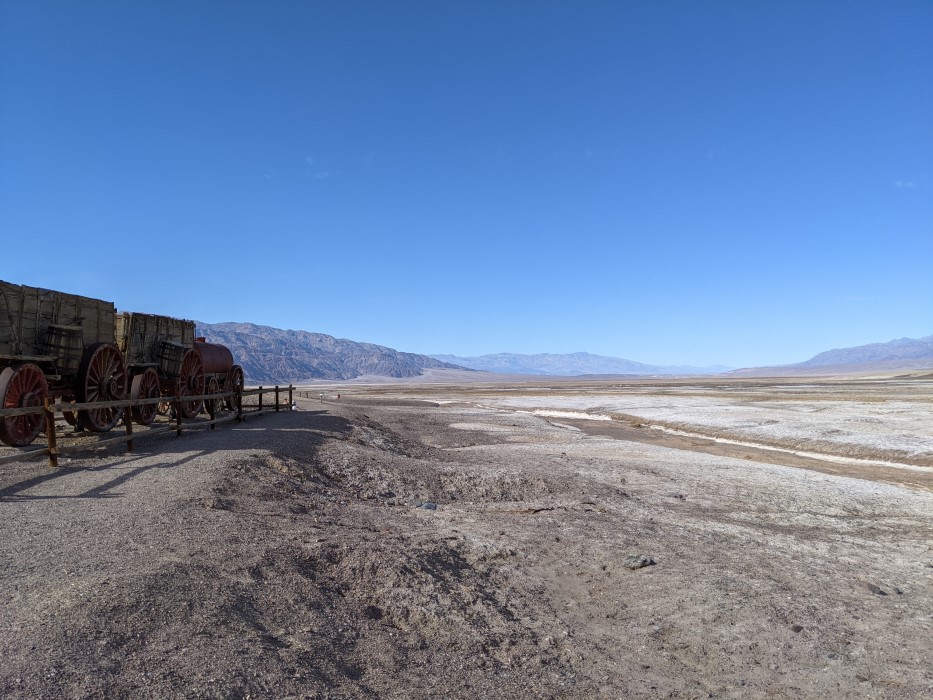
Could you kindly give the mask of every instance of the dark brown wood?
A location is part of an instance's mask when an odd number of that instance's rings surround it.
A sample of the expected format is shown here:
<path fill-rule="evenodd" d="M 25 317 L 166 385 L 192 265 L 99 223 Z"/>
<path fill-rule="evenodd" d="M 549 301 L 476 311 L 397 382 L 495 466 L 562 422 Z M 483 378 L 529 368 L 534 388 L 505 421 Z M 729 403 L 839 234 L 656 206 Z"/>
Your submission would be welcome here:
<path fill-rule="evenodd" d="M 176 437 L 180 437 L 182 434 L 182 408 L 181 399 L 180 395 L 176 395 L 174 402 L 174 406 L 176 414 Z"/>
<path fill-rule="evenodd" d="M 169 342 L 185 348 L 194 348 L 194 321 L 164 316 L 131 312 L 123 312 L 116 315 L 115 330 L 118 345 L 126 357 L 128 364 L 137 366 L 146 364 L 159 365 L 162 360 L 162 342 Z"/>
<path fill-rule="evenodd" d="M 58 468 L 58 452 L 55 419 L 55 414 L 50 405 L 49 399 L 47 397 L 44 402 L 44 407 L 46 422 L 46 432 L 48 444 L 48 452 L 50 468 Z"/>
<path fill-rule="evenodd" d="M 280 401 L 280 392 L 279 387 L 277 384 L 274 389 L 275 397 L 275 411 L 279 413 L 280 407 L 279 403 Z"/>
<path fill-rule="evenodd" d="M 133 436 L 133 424 L 132 409 L 130 406 L 126 406 L 124 410 L 124 420 L 127 438 L 127 447 L 126 452 L 131 453 L 134 447 Z"/>
<path fill-rule="evenodd" d="M 50 453 L 47 447 L 42 448 L 26 449 L 10 454 L 0 456 L 0 464 L 9 463 L 42 456 L 46 456 Z M 61 448 L 58 452 L 61 453 Z"/>
<path fill-rule="evenodd" d="M 0 409 L 0 417 L 13 417 L 17 416 L 41 414 L 45 409 L 41 406 L 28 406 L 30 407 L 25 407 L 9 409 Z"/>

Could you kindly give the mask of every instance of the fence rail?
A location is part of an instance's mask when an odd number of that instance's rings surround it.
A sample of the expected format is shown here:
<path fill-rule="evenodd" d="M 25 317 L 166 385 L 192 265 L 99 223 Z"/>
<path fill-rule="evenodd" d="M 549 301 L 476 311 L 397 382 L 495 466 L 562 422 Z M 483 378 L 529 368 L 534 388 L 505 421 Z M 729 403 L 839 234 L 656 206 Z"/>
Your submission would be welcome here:
<path fill-rule="evenodd" d="M 126 443 L 126 452 L 133 452 L 135 439 L 174 432 L 179 438 L 185 430 L 215 429 L 216 425 L 233 421 L 242 422 L 250 415 L 266 411 L 290 410 L 295 396 L 294 386 L 290 384 L 286 388 L 279 385 L 193 396 L 181 396 L 82 403 L 71 403 L 53 402 L 46 399 L 43 405 L 8 409 L 0 409 L 0 419 L 29 415 L 44 415 L 47 446 L 38 448 L 21 448 L 12 454 L 0 456 L 0 463 L 20 460 L 24 458 L 47 455 L 51 467 L 58 468 L 58 455 L 93 450 L 108 445 Z M 122 408 L 125 434 L 113 437 L 102 438 L 89 443 L 59 445 L 56 415 L 103 408 Z M 133 407 L 170 403 L 175 415 L 169 424 L 149 428 L 143 432 L 134 432 Z M 194 422 L 185 422 L 181 404 L 204 401 L 209 420 L 198 419 Z M 216 407 L 229 397 L 235 408 L 230 415 L 217 417 Z M 264 405 L 262 397 L 267 394 L 275 396 L 272 403 Z M 244 403 L 243 398 L 258 396 L 258 403 Z M 287 404 L 281 400 L 287 396 Z M 77 436 L 87 436 L 86 432 Z"/>

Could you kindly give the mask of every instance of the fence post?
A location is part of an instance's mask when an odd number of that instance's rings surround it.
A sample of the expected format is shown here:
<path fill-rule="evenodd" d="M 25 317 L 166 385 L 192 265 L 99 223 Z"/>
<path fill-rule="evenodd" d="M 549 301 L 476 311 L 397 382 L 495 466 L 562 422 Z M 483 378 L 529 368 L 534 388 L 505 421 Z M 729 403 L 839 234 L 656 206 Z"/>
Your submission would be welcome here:
<path fill-rule="evenodd" d="M 48 443 L 50 468 L 58 468 L 58 461 L 57 438 L 55 428 L 55 417 L 54 412 L 51 408 L 49 399 L 47 396 L 44 400 L 44 412 L 46 423 L 46 431 Z"/>
<path fill-rule="evenodd" d="M 215 430 L 216 426 L 214 422 L 215 418 L 215 410 L 216 400 L 212 399 L 207 402 L 208 410 L 209 417 L 211 421 L 210 430 Z"/>
<path fill-rule="evenodd" d="M 127 436 L 133 436 L 133 424 L 132 409 L 129 405 L 124 408 L 124 422 Z M 133 440 L 129 439 L 126 444 L 126 452 L 129 453 L 133 452 L 134 446 Z"/>
<path fill-rule="evenodd" d="M 176 394 L 175 401 L 174 400 L 176 415 L 176 437 L 180 437 L 182 434 L 182 411 L 181 398 L 180 394 Z"/>
<path fill-rule="evenodd" d="M 263 408 L 263 387 L 261 386 L 259 387 L 258 402 L 258 410 L 261 412 Z"/>
<path fill-rule="evenodd" d="M 288 388 L 288 410 L 291 411 L 294 404 L 293 387 L 291 383 Z"/>
<path fill-rule="evenodd" d="M 280 394 L 279 387 L 277 384 L 275 387 L 275 412 L 279 412 L 280 408 L 279 404 L 280 398 Z"/>
<path fill-rule="evenodd" d="M 242 403 L 242 388 L 238 388 L 235 395 L 237 408 L 237 422 L 241 422 L 245 419 L 243 418 Z"/>

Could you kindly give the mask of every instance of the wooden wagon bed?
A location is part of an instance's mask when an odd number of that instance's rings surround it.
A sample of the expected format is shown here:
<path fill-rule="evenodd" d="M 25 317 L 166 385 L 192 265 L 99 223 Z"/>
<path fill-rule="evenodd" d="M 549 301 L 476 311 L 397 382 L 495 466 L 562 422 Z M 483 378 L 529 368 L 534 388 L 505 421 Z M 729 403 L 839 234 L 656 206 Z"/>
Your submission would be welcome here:
<path fill-rule="evenodd" d="M 112 302 L 40 288 L 13 284 L 0 280 L 0 358 L 7 360 L 44 362 L 52 360 L 60 354 L 55 351 L 53 336 L 57 333 L 73 333 L 76 342 L 83 348 L 98 342 L 114 342 L 116 308 Z"/>

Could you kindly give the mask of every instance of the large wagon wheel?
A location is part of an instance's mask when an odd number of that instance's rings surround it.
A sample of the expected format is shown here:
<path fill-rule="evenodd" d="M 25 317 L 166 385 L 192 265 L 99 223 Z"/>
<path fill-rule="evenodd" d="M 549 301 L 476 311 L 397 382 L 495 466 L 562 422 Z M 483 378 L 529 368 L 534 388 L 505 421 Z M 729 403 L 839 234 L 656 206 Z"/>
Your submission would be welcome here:
<path fill-rule="evenodd" d="M 127 368 L 123 357 L 116 345 L 111 343 L 96 343 L 85 349 L 78 375 L 78 399 L 80 403 L 88 403 L 125 400 L 127 391 Z M 114 427 L 123 415 L 124 409 L 116 407 L 103 407 L 80 411 L 80 422 L 89 430 L 95 432 L 106 432 Z"/>
<path fill-rule="evenodd" d="M 205 391 L 206 379 L 202 360 L 199 352 L 195 349 L 187 350 L 182 358 L 181 371 L 177 381 L 177 392 L 182 397 L 203 395 Z M 195 418 L 203 409 L 203 400 L 195 401 L 181 401 L 181 407 L 183 418 Z"/>
<path fill-rule="evenodd" d="M 29 363 L 13 367 L 7 367 L 0 372 L 0 407 L 7 409 L 42 406 L 48 395 L 48 386 L 43 372 L 37 365 Z M 0 441 L 11 446 L 20 447 L 30 444 L 42 430 L 45 422 L 45 413 L 31 415 L 4 417 L 0 422 Z"/>
<path fill-rule="evenodd" d="M 227 373 L 224 384 L 224 391 L 227 392 L 233 391 L 238 392 L 242 391 L 245 383 L 243 369 L 238 365 L 234 365 Z M 227 396 L 225 400 L 228 410 L 236 410 L 237 406 L 237 395 Z"/>
<path fill-rule="evenodd" d="M 204 408 L 209 414 L 215 414 L 222 410 L 224 401 L 220 398 L 206 400 Z M 217 394 L 221 393 L 221 388 L 216 376 L 211 376 L 207 381 L 206 390 L 205 394 Z"/>
<path fill-rule="evenodd" d="M 157 371 L 150 367 L 143 372 L 133 377 L 130 392 L 130 398 L 134 400 L 159 398 L 160 394 L 160 383 Z M 135 423 L 142 425 L 150 425 L 155 419 L 159 404 L 147 404 L 133 407 L 132 412 Z"/>

